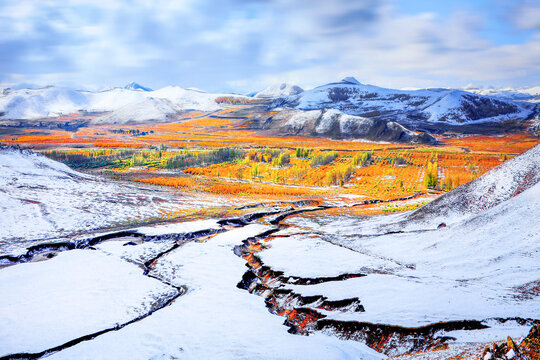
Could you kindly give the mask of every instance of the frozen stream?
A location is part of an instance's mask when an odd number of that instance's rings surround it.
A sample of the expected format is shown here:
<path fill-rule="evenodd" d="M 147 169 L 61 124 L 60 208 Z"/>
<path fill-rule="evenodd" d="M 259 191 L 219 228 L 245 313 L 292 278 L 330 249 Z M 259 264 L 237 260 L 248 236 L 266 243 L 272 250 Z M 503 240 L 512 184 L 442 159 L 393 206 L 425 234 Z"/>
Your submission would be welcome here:
<path fill-rule="evenodd" d="M 395 354 L 436 347 L 447 341 L 470 342 L 498 340 L 508 335 L 518 337 L 527 333 L 531 323 L 527 318 L 501 319 L 466 306 L 458 307 L 471 312 L 451 314 L 433 300 L 442 291 L 460 298 L 464 293 L 433 283 L 440 289 L 430 297 L 421 280 L 403 276 L 402 271 L 412 271 L 410 264 L 355 249 L 334 239 L 350 238 L 325 236 L 301 212 L 314 212 L 319 207 L 305 207 L 257 212 L 240 219 L 223 221 L 207 220 L 140 228 L 84 241 L 71 247 L 64 244 L 52 249 L 49 245 L 20 260 L 27 262 L 0 269 L 0 293 L 0 322 L 0 358 L 119 359 L 160 359 L 212 357 L 217 358 L 351 358 L 372 359 L 385 357 L 382 353 Z M 524 315 L 534 304 L 526 301 L 521 303 Z M 286 215 L 298 215 L 286 221 L 296 225 L 283 225 Z"/>

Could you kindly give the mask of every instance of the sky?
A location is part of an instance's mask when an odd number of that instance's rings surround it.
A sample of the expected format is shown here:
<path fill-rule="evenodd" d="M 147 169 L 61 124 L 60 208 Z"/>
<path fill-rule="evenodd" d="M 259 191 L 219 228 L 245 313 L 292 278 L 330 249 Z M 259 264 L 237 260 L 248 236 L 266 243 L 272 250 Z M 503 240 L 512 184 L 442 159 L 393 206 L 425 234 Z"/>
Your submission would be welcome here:
<path fill-rule="evenodd" d="M 289 82 L 308 88 L 353 76 L 363 83 L 392 88 L 455 87 L 471 85 L 482 87 L 528 87 L 540 85 L 540 0 L 461 0 L 445 1 L 423 0 L 190 0 L 0 0 L 0 86 L 61 85 L 95 90 L 124 85 L 132 81 L 155 89 L 170 85 L 199 88 L 207 91 L 247 93 L 276 83 Z"/>

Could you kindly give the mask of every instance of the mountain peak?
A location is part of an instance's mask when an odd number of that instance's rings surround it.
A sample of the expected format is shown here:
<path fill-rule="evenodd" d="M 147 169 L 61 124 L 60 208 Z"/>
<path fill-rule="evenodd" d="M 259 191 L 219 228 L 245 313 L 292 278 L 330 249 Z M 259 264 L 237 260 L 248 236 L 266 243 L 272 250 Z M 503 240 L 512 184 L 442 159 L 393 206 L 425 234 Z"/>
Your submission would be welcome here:
<path fill-rule="evenodd" d="M 141 85 L 135 82 L 131 82 L 123 88 L 126 88 L 124 89 L 133 90 L 150 91 L 152 91 L 152 89 L 144 87 Z"/>
<path fill-rule="evenodd" d="M 342 82 L 348 83 L 356 85 L 361 85 L 361 84 L 356 78 L 349 76 L 351 77 L 345 77 L 343 80 L 342 78 Z"/>

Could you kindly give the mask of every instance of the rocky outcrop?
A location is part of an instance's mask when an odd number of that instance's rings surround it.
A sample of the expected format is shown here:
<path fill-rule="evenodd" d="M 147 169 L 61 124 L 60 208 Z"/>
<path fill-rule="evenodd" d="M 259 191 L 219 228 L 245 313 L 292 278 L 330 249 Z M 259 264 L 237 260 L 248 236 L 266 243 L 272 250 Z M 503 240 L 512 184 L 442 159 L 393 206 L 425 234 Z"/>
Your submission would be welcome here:
<path fill-rule="evenodd" d="M 480 359 L 485 360 L 496 360 L 519 359 L 540 359 L 540 324 L 538 321 L 531 329 L 528 335 L 523 339 L 518 346 L 509 335 L 506 342 L 497 345 L 495 343 L 490 347 L 485 348 Z"/>
<path fill-rule="evenodd" d="M 413 143 L 432 144 L 436 143 L 436 139 L 432 136 L 426 133 L 412 131 L 396 122 L 384 120 L 376 117 L 368 117 L 349 115 L 334 109 L 323 109 L 325 110 L 303 111 L 283 111 L 269 121 L 265 123 L 265 128 L 280 134 L 310 136 L 352 140 L 357 139 L 372 141 L 378 141 L 404 143 Z"/>

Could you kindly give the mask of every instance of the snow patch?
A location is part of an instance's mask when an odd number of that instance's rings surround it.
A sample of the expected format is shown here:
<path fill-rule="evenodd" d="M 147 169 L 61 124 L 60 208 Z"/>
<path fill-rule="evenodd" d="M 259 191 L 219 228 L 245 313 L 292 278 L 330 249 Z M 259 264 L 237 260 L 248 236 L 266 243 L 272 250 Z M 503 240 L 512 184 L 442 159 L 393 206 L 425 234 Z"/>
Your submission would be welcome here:
<path fill-rule="evenodd" d="M 114 257 L 96 251 L 84 250 L 75 250 L 62 253 L 50 260 L 41 262 L 22 264 L 0 270 L 0 318 L 2 322 L 0 329 L 0 356 L 16 353 L 35 353 L 63 344 L 73 339 L 122 324 L 149 312 L 157 303 L 177 295 L 177 290 L 154 279 L 144 276 L 140 268 Z"/>

